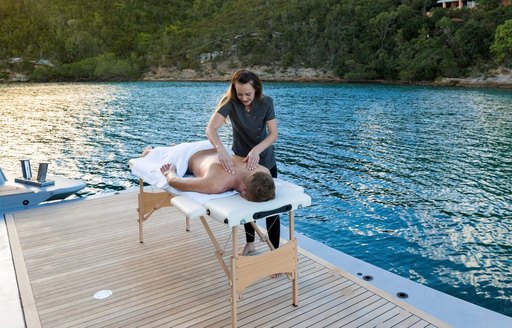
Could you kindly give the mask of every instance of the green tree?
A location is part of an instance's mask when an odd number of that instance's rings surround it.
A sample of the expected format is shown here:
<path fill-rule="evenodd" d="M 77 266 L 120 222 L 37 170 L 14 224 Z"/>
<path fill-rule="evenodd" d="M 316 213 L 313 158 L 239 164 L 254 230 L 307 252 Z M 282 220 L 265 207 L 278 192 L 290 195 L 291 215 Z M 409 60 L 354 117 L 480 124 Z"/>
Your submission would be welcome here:
<path fill-rule="evenodd" d="M 422 80 L 429 81 L 443 76 L 447 77 L 452 76 L 456 73 L 456 62 L 452 52 L 438 40 L 431 37 L 426 29 L 422 29 L 418 37 L 403 45 L 400 50 L 399 67 L 400 71 L 399 75 L 402 80 Z"/>
<path fill-rule="evenodd" d="M 493 43 L 490 49 L 494 57 L 495 61 L 499 64 L 503 64 L 509 67 L 512 67 L 512 19 L 506 21 L 500 25 L 496 29 L 495 38 Z"/>
<path fill-rule="evenodd" d="M 484 10 L 488 10 L 496 8 L 501 5 L 501 0 L 477 0 L 478 7 L 484 9 Z"/>

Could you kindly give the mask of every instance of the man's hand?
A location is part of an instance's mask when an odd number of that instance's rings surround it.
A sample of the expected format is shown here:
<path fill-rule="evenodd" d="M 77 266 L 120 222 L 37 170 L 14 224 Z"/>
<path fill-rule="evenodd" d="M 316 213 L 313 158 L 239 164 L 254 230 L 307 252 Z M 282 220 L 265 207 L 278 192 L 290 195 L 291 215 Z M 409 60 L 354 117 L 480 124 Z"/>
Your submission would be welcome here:
<path fill-rule="evenodd" d="M 174 177 L 176 174 L 176 167 L 172 164 L 168 163 L 161 166 L 160 170 L 163 175 L 167 177 L 167 175 L 172 172 Z"/>

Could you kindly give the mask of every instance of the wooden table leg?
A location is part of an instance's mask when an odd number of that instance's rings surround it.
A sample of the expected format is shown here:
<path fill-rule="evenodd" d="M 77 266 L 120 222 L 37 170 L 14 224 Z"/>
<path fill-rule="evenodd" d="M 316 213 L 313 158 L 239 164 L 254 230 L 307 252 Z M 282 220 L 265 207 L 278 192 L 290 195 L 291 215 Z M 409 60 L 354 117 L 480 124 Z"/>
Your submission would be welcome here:
<path fill-rule="evenodd" d="M 232 326 L 233 328 L 237 327 L 237 302 L 238 298 L 237 287 L 237 272 L 238 256 L 239 258 L 238 251 L 238 239 L 237 235 L 238 227 L 232 227 L 232 246 L 231 269 L 231 299 L 232 321 Z"/>
<path fill-rule="evenodd" d="M 144 201 L 143 196 L 144 198 L 144 192 L 143 181 L 141 178 L 139 181 L 139 185 L 138 206 L 138 214 L 139 234 L 139 242 L 143 244 L 143 228 L 144 214 L 144 210 L 143 205 L 144 207 Z"/>
<path fill-rule="evenodd" d="M 297 307 L 298 305 L 298 267 L 296 262 L 295 265 L 295 270 L 293 274 L 292 281 L 292 304 Z M 291 211 L 288 213 L 289 217 L 289 237 L 290 241 L 295 241 L 294 230 L 294 213 L 295 212 Z M 298 259 L 295 260 L 298 261 Z"/>

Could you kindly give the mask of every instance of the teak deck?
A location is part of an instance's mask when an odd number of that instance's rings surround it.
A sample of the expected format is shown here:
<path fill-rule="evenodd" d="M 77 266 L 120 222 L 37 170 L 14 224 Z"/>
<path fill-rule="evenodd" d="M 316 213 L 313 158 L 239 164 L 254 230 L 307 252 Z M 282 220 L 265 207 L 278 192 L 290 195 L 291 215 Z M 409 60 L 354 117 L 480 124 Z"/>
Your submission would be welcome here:
<path fill-rule="evenodd" d="M 137 216 L 137 191 L 78 201 L 7 214 L 6 218 L 27 327 L 227 327 L 231 326 L 230 290 L 225 274 L 215 258 L 214 249 L 199 221 L 191 221 L 191 232 L 185 232 L 185 217 L 173 207 L 160 208 L 145 224 L 144 244 L 139 243 Z M 359 278 L 350 275 L 301 249 L 299 241 L 299 275 L 298 308 L 291 304 L 290 280 L 285 276 L 275 279 L 264 279 L 247 288 L 238 304 L 238 327 L 445 327 L 444 323 L 377 289 Z M 225 253 L 226 260 L 230 257 L 230 229 L 223 223 L 210 219 L 209 224 Z M 99 290 L 112 290 L 112 296 L 102 300 L 93 299 L 93 295 Z M 258 252 L 266 251 L 266 245 L 258 242 Z M 242 246 L 244 233 L 238 233 L 239 242 Z"/>

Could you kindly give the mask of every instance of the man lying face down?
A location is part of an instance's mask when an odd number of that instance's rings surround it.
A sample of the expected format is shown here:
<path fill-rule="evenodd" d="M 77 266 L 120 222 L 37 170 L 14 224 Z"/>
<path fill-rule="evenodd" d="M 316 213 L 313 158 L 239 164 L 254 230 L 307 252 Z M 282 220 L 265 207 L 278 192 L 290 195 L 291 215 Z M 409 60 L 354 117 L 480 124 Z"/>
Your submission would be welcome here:
<path fill-rule="evenodd" d="M 232 190 L 238 191 L 242 197 L 250 201 L 257 202 L 261 202 L 273 199 L 275 196 L 275 185 L 269 170 L 260 164 L 253 170 L 247 170 L 247 163 L 243 161 L 243 157 L 233 155 L 234 167 L 234 174 L 226 172 L 219 160 L 215 149 L 210 149 L 197 152 L 188 160 L 188 172 L 194 177 L 181 177 L 176 174 L 176 168 L 171 164 L 164 164 L 160 169 L 161 173 L 165 176 L 169 185 L 176 189 L 184 191 L 193 191 L 208 194 L 217 194 Z"/>

